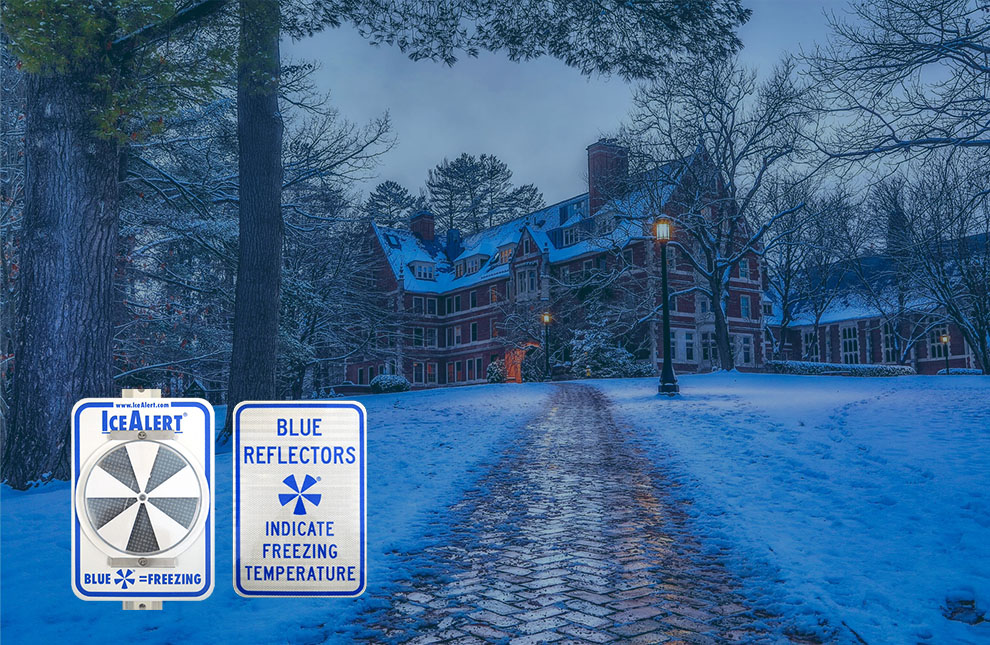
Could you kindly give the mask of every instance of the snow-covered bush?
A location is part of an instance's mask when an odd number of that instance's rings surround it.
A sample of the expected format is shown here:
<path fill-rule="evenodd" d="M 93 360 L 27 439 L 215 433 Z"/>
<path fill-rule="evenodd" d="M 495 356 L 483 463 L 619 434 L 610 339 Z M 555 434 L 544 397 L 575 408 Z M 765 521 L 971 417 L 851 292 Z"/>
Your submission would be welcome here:
<path fill-rule="evenodd" d="M 980 369 L 972 368 L 950 368 L 949 375 L 982 375 L 983 373 Z M 943 368 L 937 372 L 937 375 L 945 375 L 947 371 Z"/>
<path fill-rule="evenodd" d="M 521 368 L 521 377 L 524 382 L 538 382 L 546 380 L 546 367 L 544 354 L 541 347 L 531 350 L 526 353 L 522 361 Z"/>
<path fill-rule="evenodd" d="M 374 393 L 388 393 L 408 391 L 411 387 L 409 381 L 402 375 L 382 374 L 375 377 L 370 384 L 371 391 Z"/>
<path fill-rule="evenodd" d="M 578 377 L 586 377 L 590 371 L 591 378 L 617 378 L 651 376 L 655 375 L 656 371 L 649 361 L 638 361 L 624 348 L 616 346 L 612 336 L 603 325 L 593 323 L 593 327 L 575 332 L 574 338 L 570 341 L 571 373 Z"/>
<path fill-rule="evenodd" d="M 861 364 L 845 364 L 799 361 L 776 361 L 772 360 L 765 363 L 766 370 L 773 373 L 803 375 L 821 375 L 844 374 L 860 377 L 884 377 L 910 375 L 915 375 L 916 371 L 913 367 L 897 365 Z"/>
<path fill-rule="evenodd" d="M 506 379 L 505 366 L 504 359 L 498 359 L 490 363 L 487 368 L 487 381 L 490 383 L 504 383 Z"/>

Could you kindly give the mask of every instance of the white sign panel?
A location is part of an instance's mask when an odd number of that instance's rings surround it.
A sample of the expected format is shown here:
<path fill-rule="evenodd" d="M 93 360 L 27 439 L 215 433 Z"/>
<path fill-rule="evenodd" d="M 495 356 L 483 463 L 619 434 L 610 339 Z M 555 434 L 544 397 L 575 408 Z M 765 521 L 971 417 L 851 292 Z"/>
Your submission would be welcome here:
<path fill-rule="evenodd" d="M 214 583 L 214 500 L 213 496 L 214 460 L 213 409 L 208 402 L 197 399 L 159 399 L 110 398 L 80 400 L 72 410 L 72 585 L 74 593 L 83 600 L 203 600 L 211 594 Z"/>
<path fill-rule="evenodd" d="M 234 475 L 234 588 L 241 596 L 306 597 L 315 596 L 354 597 L 364 592 L 366 581 L 366 520 L 365 516 L 366 412 L 361 403 L 340 401 L 282 402 L 242 402 L 234 411 L 235 470 Z"/>

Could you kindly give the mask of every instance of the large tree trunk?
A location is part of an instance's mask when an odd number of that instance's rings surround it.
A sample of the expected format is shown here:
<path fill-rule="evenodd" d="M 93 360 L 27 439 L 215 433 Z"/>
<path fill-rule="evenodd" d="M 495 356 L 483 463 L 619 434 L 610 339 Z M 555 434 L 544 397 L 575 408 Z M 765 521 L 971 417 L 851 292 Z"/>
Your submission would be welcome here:
<path fill-rule="evenodd" d="M 88 108 L 99 103 L 89 95 L 84 83 L 60 76 L 46 77 L 32 75 L 27 78 L 25 198 L 19 283 L 19 328 L 14 381 L 12 425 L 3 451 L 3 474 L 10 486 L 24 489 L 33 481 L 69 478 L 69 425 L 71 409 L 78 398 L 111 396 L 112 288 L 118 221 L 118 148 L 115 143 L 94 137 L 95 125 Z"/>
<path fill-rule="evenodd" d="M 280 60 L 279 47 L 279 3 L 266 0 L 240 0 L 241 25 L 238 70 L 239 211 L 239 254 L 234 313 L 233 338 L 225 438 L 232 432 L 231 418 L 234 407 L 243 400 L 274 399 L 277 353 L 279 296 L 283 235 L 281 209 L 281 192 L 283 173 L 281 157 L 283 126 L 278 104 Z"/>

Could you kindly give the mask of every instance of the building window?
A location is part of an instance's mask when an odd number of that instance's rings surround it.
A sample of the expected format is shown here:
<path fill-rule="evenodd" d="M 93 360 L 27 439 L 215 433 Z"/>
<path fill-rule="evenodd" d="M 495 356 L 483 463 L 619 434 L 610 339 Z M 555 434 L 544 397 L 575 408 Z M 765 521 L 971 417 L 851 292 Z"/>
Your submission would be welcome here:
<path fill-rule="evenodd" d="M 454 297 L 454 311 L 458 312 L 462 310 L 461 303 L 461 297 L 462 296 L 458 295 Z"/>
<path fill-rule="evenodd" d="M 499 291 L 498 286 L 494 285 L 490 287 L 489 296 L 490 303 L 496 303 L 499 299 Z"/>
<path fill-rule="evenodd" d="M 865 332 L 865 362 L 869 364 L 869 363 L 873 363 L 873 353 L 874 345 L 873 340 L 872 331 L 868 326 Z"/>
<path fill-rule="evenodd" d="M 454 326 L 454 345 L 460 345 L 462 342 L 462 329 L 460 325 Z"/>
<path fill-rule="evenodd" d="M 528 272 L 529 276 L 529 291 L 535 293 L 537 289 L 536 280 L 536 270 L 531 270 Z"/>
<path fill-rule="evenodd" d="M 467 371 L 467 380 L 471 381 L 475 379 L 474 369 L 475 365 L 473 360 L 469 359 L 466 361 Z"/>
<path fill-rule="evenodd" d="M 414 327 L 413 330 L 413 345 L 417 347 L 422 347 L 424 342 L 424 329 L 421 327 Z"/>
<path fill-rule="evenodd" d="M 702 349 L 702 360 L 714 363 L 718 362 L 718 351 L 714 333 L 709 332 L 701 333 Z"/>
<path fill-rule="evenodd" d="M 668 247 L 667 252 L 667 266 L 669 271 L 676 270 L 677 266 L 676 251 L 678 250 L 674 247 Z"/>
<path fill-rule="evenodd" d="M 709 299 L 705 296 L 699 296 L 699 309 L 700 313 L 705 314 L 709 312 Z"/>
<path fill-rule="evenodd" d="M 512 255 L 512 248 L 505 248 L 500 251 L 499 257 L 500 263 L 504 264 L 510 262 Z"/>
<path fill-rule="evenodd" d="M 424 374 L 423 363 L 413 362 L 413 383 L 424 383 Z"/>
<path fill-rule="evenodd" d="M 368 369 L 368 376 L 369 382 L 373 380 L 375 378 L 376 374 L 375 369 L 377 369 L 373 366 L 369 366 Z"/>
<path fill-rule="evenodd" d="M 422 314 L 424 311 L 424 298 L 417 296 L 412 297 L 413 309 L 413 313 Z"/>
<path fill-rule="evenodd" d="M 773 313 L 773 307 L 772 303 L 766 302 L 762 304 L 763 312 L 763 316 L 771 316 Z"/>
<path fill-rule="evenodd" d="M 462 262 L 458 262 L 456 267 L 454 269 L 455 276 L 459 278 L 463 275 L 464 275 L 464 263 Z"/>
<path fill-rule="evenodd" d="M 456 381 L 460 382 L 464 380 L 464 376 L 463 361 L 456 361 L 455 365 L 456 377 Z"/>
<path fill-rule="evenodd" d="M 499 335 L 498 330 L 498 326 L 495 320 L 491 318 L 490 323 L 490 337 L 495 338 Z"/>
<path fill-rule="evenodd" d="M 438 336 L 436 328 L 426 328 L 425 335 L 425 343 L 427 347 L 437 347 Z"/>
<path fill-rule="evenodd" d="M 751 306 L 750 297 L 747 295 L 740 295 L 740 316 L 745 319 L 751 319 Z"/>
<path fill-rule="evenodd" d="M 593 269 L 593 265 L 594 267 L 593 261 L 589 259 L 583 262 L 583 270 L 584 278 L 586 279 L 591 276 Z"/>
<path fill-rule="evenodd" d="M 438 367 L 437 363 L 433 362 L 434 363 L 426 363 L 426 382 L 435 384 L 437 383 Z"/>
<path fill-rule="evenodd" d="M 832 345 L 831 330 L 826 328 L 825 333 L 825 362 L 832 362 Z"/>
<path fill-rule="evenodd" d="M 690 361 L 694 361 L 694 332 L 685 332 L 685 360 Z"/>
<path fill-rule="evenodd" d="M 883 361 L 886 363 L 898 363 L 898 356 L 896 338 L 891 323 L 885 323 L 883 330 Z"/>
<path fill-rule="evenodd" d="M 948 334 L 947 326 L 942 325 L 933 328 L 930 332 L 929 358 L 946 358 L 948 348 L 947 345 L 941 342 L 941 336 Z"/>
<path fill-rule="evenodd" d="M 472 290 L 469 294 L 469 308 L 477 308 L 477 292 Z"/>
<path fill-rule="evenodd" d="M 842 362 L 848 364 L 859 364 L 859 350 L 858 327 L 846 327 L 841 329 L 842 355 Z"/>
<path fill-rule="evenodd" d="M 528 254 L 532 251 L 531 250 L 530 240 L 527 238 L 523 240 L 523 252 L 524 254 Z"/>
<path fill-rule="evenodd" d="M 446 330 L 446 346 L 450 347 L 454 345 L 454 328 L 449 326 Z"/>
<path fill-rule="evenodd" d="M 749 260 L 744 258 L 739 264 L 739 275 L 740 279 L 749 280 L 750 278 L 750 269 Z"/>
<path fill-rule="evenodd" d="M 476 367 L 476 378 L 481 379 L 485 377 L 485 374 L 483 370 L 483 358 L 479 357 L 475 359 Z"/>
<path fill-rule="evenodd" d="M 453 362 L 447 362 L 447 383 L 455 383 L 455 366 Z"/>
<path fill-rule="evenodd" d="M 572 280 L 572 275 L 571 275 L 569 267 L 565 266 L 560 268 L 561 282 L 565 284 L 569 284 Z"/>
<path fill-rule="evenodd" d="M 417 279 L 433 280 L 435 279 L 434 266 L 431 264 L 421 264 L 417 263 L 413 265 L 414 274 Z"/>
<path fill-rule="evenodd" d="M 669 351 L 671 360 L 676 360 L 677 356 L 676 348 L 677 340 L 677 331 L 671 329 L 670 336 L 670 340 Z"/>
<path fill-rule="evenodd" d="M 563 229 L 562 234 L 562 247 L 571 246 L 577 242 L 577 232 L 576 227 L 571 227 Z"/>
<path fill-rule="evenodd" d="M 446 299 L 446 304 L 445 311 L 448 315 L 454 312 L 453 305 L 453 298 L 448 296 Z"/>
<path fill-rule="evenodd" d="M 751 364 L 753 359 L 753 353 L 752 336 L 747 335 L 740 337 L 742 362 L 745 365 Z"/>
<path fill-rule="evenodd" d="M 437 302 L 436 298 L 426 298 L 426 313 L 429 315 L 437 315 Z"/>
<path fill-rule="evenodd" d="M 357 375 L 358 385 L 362 385 L 365 384 L 365 372 L 364 368 L 359 368 L 357 371 Z"/>
<path fill-rule="evenodd" d="M 478 340 L 478 325 L 476 322 L 472 322 L 470 326 L 470 333 L 471 341 L 473 342 Z"/>
<path fill-rule="evenodd" d="M 517 294 L 522 294 L 526 293 L 527 282 L 526 281 L 526 271 L 518 271 L 517 274 L 516 286 L 516 290 Z"/>
<path fill-rule="evenodd" d="M 471 274 L 477 272 L 480 268 L 480 258 L 472 258 L 468 261 L 467 266 L 467 273 Z"/>

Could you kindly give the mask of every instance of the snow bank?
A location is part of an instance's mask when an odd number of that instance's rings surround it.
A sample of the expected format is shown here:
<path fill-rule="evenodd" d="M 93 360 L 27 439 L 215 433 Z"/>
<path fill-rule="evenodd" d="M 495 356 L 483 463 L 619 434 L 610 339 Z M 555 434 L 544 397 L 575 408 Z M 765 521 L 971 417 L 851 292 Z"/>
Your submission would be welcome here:
<path fill-rule="evenodd" d="M 853 630 L 869 643 L 990 643 L 990 622 L 973 626 L 946 618 L 943 613 L 974 600 L 978 611 L 990 610 L 990 378 L 970 376 L 947 378 L 909 376 L 896 379 L 844 379 L 758 374 L 719 373 L 681 377 L 681 398 L 657 398 L 655 378 L 592 382 L 611 397 L 647 452 L 682 486 L 676 488 L 691 500 L 690 512 L 714 549 L 725 544 L 737 555 L 733 564 L 765 603 L 808 631 L 839 642 L 855 642 Z M 829 625 L 818 626 L 823 615 Z"/>
<path fill-rule="evenodd" d="M 352 623 L 354 617 L 383 601 L 395 581 L 410 574 L 396 556 L 422 546 L 431 526 L 485 471 L 516 432 L 536 411 L 549 386 L 533 385 L 495 385 L 358 397 L 368 410 L 368 591 L 359 599 L 244 599 L 234 594 L 231 584 L 232 548 L 231 508 L 232 466 L 230 449 L 220 449 L 217 456 L 216 585 L 212 597 L 203 602 L 166 602 L 164 612 L 123 612 L 117 602 L 81 602 L 72 593 L 69 580 L 70 558 L 70 508 L 68 483 L 54 483 L 24 493 L 0 486 L 2 570 L 0 574 L 0 624 L 4 643 L 104 643 L 113 642 L 172 643 L 226 642 L 269 643 L 351 642 L 361 636 Z M 218 406 L 220 419 L 226 410 Z"/>

